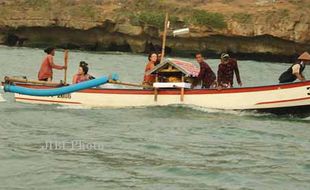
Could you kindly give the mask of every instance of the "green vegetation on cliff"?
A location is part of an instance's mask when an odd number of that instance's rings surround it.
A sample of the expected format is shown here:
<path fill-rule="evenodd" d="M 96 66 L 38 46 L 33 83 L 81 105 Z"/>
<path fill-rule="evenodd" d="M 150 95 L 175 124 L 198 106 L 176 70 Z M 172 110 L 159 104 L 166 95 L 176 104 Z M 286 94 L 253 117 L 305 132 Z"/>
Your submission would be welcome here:
<path fill-rule="evenodd" d="M 290 55 L 309 49 L 310 39 L 309 27 L 310 19 L 309 11 L 310 5 L 310 0 L 291 0 L 287 1 L 279 0 L 147 0 L 0 0 L 0 44 L 13 45 L 21 45 L 35 47 L 44 46 L 48 44 L 59 46 L 68 46 L 79 49 L 144 52 L 148 51 L 154 45 L 161 46 L 161 32 L 164 25 L 165 13 L 168 11 L 171 29 L 168 33 L 167 49 L 183 52 L 202 51 L 216 52 L 229 51 L 241 53 L 251 53 L 256 52 Z M 184 27 L 190 28 L 190 34 L 176 37 L 172 36 L 171 30 Z"/>
<path fill-rule="evenodd" d="M 120 7 L 118 10 L 121 16 L 125 17 L 129 15 L 123 13 L 129 12 L 130 13 L 128 18 L 134 23 L 138 23 L 137 22 L 154 26 L 158 28 L 162 28 L 164 24 L 165 12 L 168 12 L 170 16 L 169 19 L 172 24 L 179 23 L 183 23 L 183 25 L 192 25 L 203 26 L 218 29 L 223 29 L 227 27 L 225 15 L 221 13 L 211 12 L 190 6 L 185 6 L 184 3 L 176 2 L 172 1 L 158 0 L 160 1 L 152 0 L 147 1 L 141 0 L 131 0 L 130 3 Z"/>
<path fill-rule="evenodd" d="M 247 13 L 236 13 L 234 14 L 233 14 L 232 18 L 236 20 L 241 23 L 246 23 L 244 24 L 252 22 L 252 15 Z"/>
<path fill-rule="evenodd" d="M 188 21 L 190 23 L 209 27 L 222 29 L 226 27 L 228 27 L 227 26 L 224 15 L 220 13 L 215 13 L 209 12 L 202 10 L 193 10 L 193 13 Z"/>

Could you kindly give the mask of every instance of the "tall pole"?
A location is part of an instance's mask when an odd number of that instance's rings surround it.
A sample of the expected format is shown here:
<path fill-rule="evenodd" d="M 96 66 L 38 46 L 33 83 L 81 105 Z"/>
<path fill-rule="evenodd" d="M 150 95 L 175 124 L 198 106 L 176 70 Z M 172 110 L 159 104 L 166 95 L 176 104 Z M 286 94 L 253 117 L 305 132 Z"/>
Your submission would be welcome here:
<path fill-rule="evenodd" d="M 66 68 L 65 67 L 64 74 L 64 84 L 67 84 L 67 71 L 68 67 L 67 69 L 68 65 L 68 50 L 66 49 L 64 53 L 64 64 Z"/>
<path fill-rule="evenodd" d="M 166 12 L 165 23 L 163 37 L 162 47 L 161 56 L 161 62 L 163 61 L 165 54 L 166 39 L 167 35 L 169 18 L 168 12 L 167 14 Z"/>

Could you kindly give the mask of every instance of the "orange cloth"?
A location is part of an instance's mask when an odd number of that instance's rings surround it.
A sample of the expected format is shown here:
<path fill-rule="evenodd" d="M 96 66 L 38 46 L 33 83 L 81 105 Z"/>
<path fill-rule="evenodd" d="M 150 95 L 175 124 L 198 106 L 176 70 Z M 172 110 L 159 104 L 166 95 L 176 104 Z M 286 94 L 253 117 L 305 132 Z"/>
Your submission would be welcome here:
<path fill-rule="evenodd" d="M 151 85 L 155 82 L 155 76 L 151 74 L 149 74 L 147 75 L 146 73 L 154 68 L 155 66 L 153 62 L 148 62 L 147 66 L 146 64 L 144 79 L 144 83 Z"/>
<path fill-rule="evenodd" d="M 44 59 L 41 65 L 41 67 L 38 74 L 38 79 L 40 80 L 44 80 L 50 78 L 54 77 L 53 76 L 53 72 L 52 70 L 53 68 L 57 69 L 61 69 L 63 67 L 61 66 L 60 66 L 53 64 L 53 56 L 51 55 L 47 55 Z"/>

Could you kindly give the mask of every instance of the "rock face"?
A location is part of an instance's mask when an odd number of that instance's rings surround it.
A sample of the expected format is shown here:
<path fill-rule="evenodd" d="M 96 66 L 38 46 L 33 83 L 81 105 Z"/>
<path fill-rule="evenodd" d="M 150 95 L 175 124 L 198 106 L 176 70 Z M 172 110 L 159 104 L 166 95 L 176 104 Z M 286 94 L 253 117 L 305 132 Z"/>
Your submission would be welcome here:
<path fill-rule="evenodd" d="M 285 11 L 281 12 L 275 10 L 273 11 L 246 15 L 242 13 L 236 16 L 226 17 L 227 27 L 222 29 L 216 29 L 208 27 L 181 23 L 185 26 L 189 26 L 190 30 L 190 34 L 177 37 L 173 37 L 171 31 L 168 35 L 167 44 L 167 49 L 169 53 L 181 55 L 190 55 L 197 51 L 205 52 L 210 56 L 217 56 L 222 52 L 229 52 L 236 55 L 240 58 L 255 59 L 260 60 L 291 61 L 300 53 L 304 51 L 310 51 L 310 15 L 305 12 L 297 12 L 290 14 Z M 74 18 L 66 15 L 56 16 L 58 15 L 39 16 L 34 13 L 23 15 L 18 14 L 6 16 L 0 13 L 0 44 L 15 46 L 15 45 L 33 47 L 45 47 L 50 45 L 68 48 L 92 50 L 126 51 L 142 53 L 147 52 L 161 46 L 161 30 L 151 25 L 144 23 L 133 24 L 129 19 L 123 19 L 110 13 L 99 14 L 95 19 Z"/>

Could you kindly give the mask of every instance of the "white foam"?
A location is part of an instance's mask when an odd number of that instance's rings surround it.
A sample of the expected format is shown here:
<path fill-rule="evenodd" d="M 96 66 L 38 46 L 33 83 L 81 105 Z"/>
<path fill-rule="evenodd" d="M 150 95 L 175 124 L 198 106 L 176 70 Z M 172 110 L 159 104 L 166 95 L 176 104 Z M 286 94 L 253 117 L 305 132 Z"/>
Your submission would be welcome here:
<path fill-rule="evenodd" d="M 192 105 L 182 105 L 183 107 L 187 107 L 192 109 L 195 110 L 208 113 L 215 113 L 228 114 L 242 116 L 269 116 L 273 114 L 267 113 L 259 113 L 255 111 L 250 111 L 234 110 L 230 110 L 216 109 L 203 107 Z"/>
<path fill-rule="evenodd" d="M 75 109 L 79 110 L 83 110 L 94 109 L 91 107 L 80 105 L 61 105 L 56 107 L 57 109 L 68 110 L 77 110 Z"/>
<path fill-rule="evenodd" d="M 4 102 L 7 101 L 3 98 L 2 94 L 3 86 L 1 84 L 0 89 L 1 89 L 0 98 L 0 102 Z"/>
<path fill-rule="evenodd" d="M 6 101 L 2 96 L 0 93 L 0 102 L 5 102 Z"/>
<path fill-rule="evenodd" d="M 310 116 L 306 118 L 301 119 L 303 120 L 310 121 Z"/>
<path fill-rule="evenodd" d="M 175 105 L 171 105 L 169 106 L 176 107 L 181 107 L 188 108 L 199 111 L 207 113 L 211 113 L 228 114 L 240 116 L 269 116 L 273 114 L 268 113 L 259 113 L 255 111 L 249 111 L 229 110 L 225 110 L 208 108 L 192 105 L 181 105 L 177 104 Z M 70 110 L 79 109 L 83 110 L 98 109 L 103 109 L 99 107 L 95 107 L 80 105 L 61 105 L 56 107 L 57 109 L 61 109 L 65 110 L 66 109 Z M 137 107 L 130 107 L 133 109 L 144 109 L 148 107 L 149 106 L 141 106 Z M 110 107 L 107 109 L 114 109 L 125 108 L 129 108 L 127 107 Z M 310 120 L 310 116 L 308 119 Z"/>

